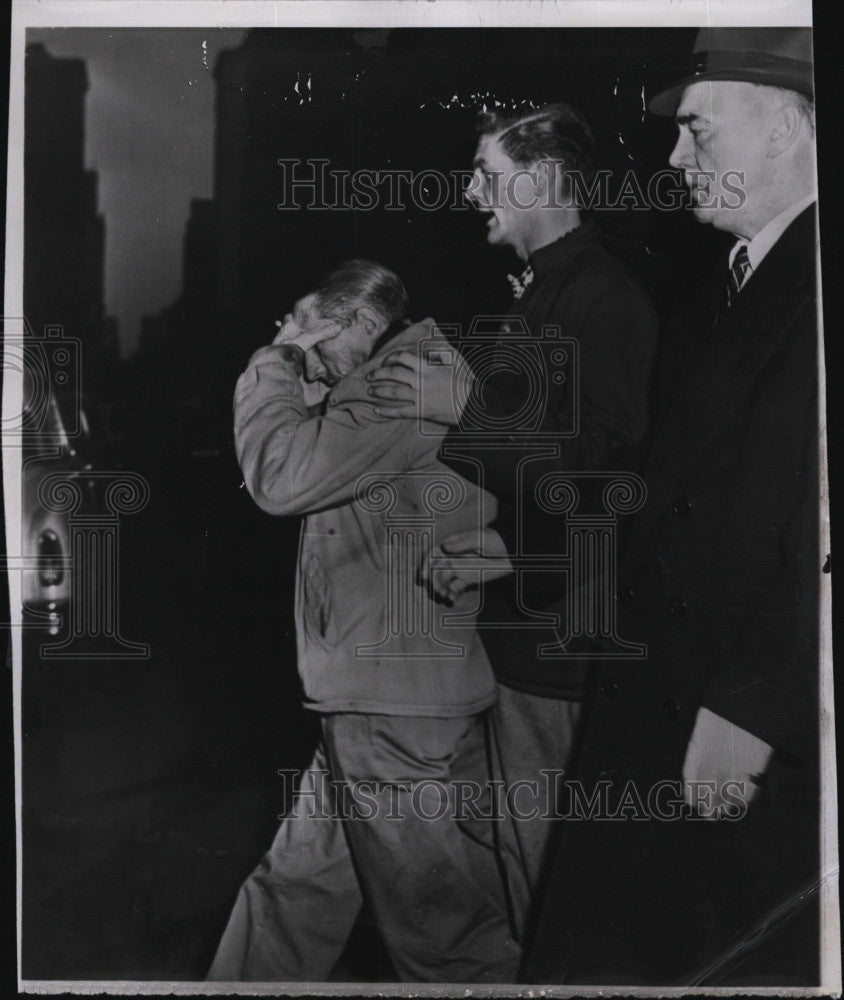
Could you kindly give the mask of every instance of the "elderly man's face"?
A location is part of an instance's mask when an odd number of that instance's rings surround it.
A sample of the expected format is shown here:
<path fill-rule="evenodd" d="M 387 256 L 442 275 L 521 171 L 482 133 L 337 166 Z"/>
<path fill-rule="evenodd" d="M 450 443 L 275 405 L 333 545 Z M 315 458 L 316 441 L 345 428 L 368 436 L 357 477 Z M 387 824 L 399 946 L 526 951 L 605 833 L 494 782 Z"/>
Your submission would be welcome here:
<path fill-rule="evenodd" d="M 681 169 L 695 203 L 694 213 L 697 219 L 739 236 L 752 237 L 754 210 L 767 182 L 770 118 L 773 108 L 770 93 L 749 83 L 726 81 L 702 81 L 690 85 L 684 91 L 676 114 L 679 136 L 669 159 L 671 166 Z"/>
<path fill-rule="evenodd" d="M 305 354 L 305 375 L 308 381 L 321 381 L 329 385 L 334 385 L 367 359 L 372 345 L 370 336 L 363 325 L 354 321 L 343 327 L 339 335 L 319 342 Z M 285 318 L 285 322 L 290 321 L 303 330 L 309 330 L 316 322 L 326 319 L 317 312 L 314 294 L 310 294 L 296 301 L 291 313 Z"/>
<path fill-rule="evenodd" d="M 531 235 L 537 211 L 541 211 L 542 199 L 538 186 L 536 170 L 522 167 L 516 164 L 503 149 L 497 135 L 485 135 L 480 138 L 473 162 L 474 171 L 466 193 L 467 200 L 479 210 L 489 214 L 487 240 L 492 245 L 510 245 L 523 257 L 527 256 L 525 248 L 531 246 Z"/>

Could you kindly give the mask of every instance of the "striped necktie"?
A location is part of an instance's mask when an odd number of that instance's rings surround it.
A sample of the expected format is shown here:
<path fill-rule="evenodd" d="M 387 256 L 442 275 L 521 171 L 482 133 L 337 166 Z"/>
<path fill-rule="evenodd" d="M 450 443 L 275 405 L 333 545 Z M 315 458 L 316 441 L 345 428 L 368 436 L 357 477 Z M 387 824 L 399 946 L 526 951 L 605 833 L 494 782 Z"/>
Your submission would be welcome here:
<path fill-rule="evenodd" d="M 743 242 L 739 247 L 735 255 L 729 271 L 727 288 L 726 303 L 728 309 L 732 307 L 748 276 L 752 269 L 749 259 L 747 245 Z"/>

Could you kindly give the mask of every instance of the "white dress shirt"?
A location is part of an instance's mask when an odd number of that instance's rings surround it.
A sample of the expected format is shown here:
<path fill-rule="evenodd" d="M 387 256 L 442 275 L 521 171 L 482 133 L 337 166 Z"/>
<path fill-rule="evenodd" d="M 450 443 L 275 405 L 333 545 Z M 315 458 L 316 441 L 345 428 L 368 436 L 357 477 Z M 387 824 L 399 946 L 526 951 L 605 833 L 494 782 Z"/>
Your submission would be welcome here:
<path fill-rule="evenodd" d="M 792 222 L 811 204 L 815 201 L 816 195 L 812 193 L 791 205 L 773 219 L 751 240 L 741 239 L 737 240 L 731 250 L 729 258 L 730 269 L 741 246 L 746 245 L 750 267 L 740 287 L 744 286 L 759 266 L 764 258 Z"/>

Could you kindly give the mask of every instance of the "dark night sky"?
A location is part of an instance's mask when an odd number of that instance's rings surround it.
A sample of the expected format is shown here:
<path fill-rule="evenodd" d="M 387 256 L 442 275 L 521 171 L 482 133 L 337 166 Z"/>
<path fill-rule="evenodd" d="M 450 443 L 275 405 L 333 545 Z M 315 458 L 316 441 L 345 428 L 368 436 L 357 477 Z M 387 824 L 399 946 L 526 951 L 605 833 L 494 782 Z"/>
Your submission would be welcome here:
<path fill-rule="evenodd" d="M 105 292 L 106 310 L 119 319 L 121 351 L 125 357 L 136 346 L 142 314 L 155 312 L 172 301 L 180 290 L 182 278 L 182 239 L 192 197 L 211 197 L 213 184 L 214 88 L 213 68 L 219 50 L 238 46 L 247 32 L 239 29 L 29 29 L 26 42 L 43 42 L 52 56 L 85 59 L 90 86 L 86 99 L 85 165 L 99 173 L 99 211 L 104 215 L 106 230 Z"/>

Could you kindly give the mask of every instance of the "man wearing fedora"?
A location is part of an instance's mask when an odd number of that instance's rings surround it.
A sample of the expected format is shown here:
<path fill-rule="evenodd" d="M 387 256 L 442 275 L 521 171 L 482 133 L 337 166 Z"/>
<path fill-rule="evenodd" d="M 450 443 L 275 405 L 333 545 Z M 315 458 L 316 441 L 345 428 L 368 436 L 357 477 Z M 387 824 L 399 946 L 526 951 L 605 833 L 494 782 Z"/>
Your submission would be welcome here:
<path fill-rule="evenodd" d="M 820 578 L 817 254 L 811 33 L 809 29 L 704 29 L 699 33 L 692 68 L 670 89 L 652 97 L 650 111 L 675 117 L 679 135 L 669 160 L 688 184 L 696 220 L 734 236 L 729 252 L 663 347 L 661 398 L 646 470 L 648 502 L 634 520 L 620 568 L 617 608 L 620 635 L 648 644 L 646 660 L 597 660 L 581 750 L 575 764 L 574 808 L 566 819 L 526 975 L 533 982 L 747 985 L 812 985 L 819 977 L 819 584 Z"/>

